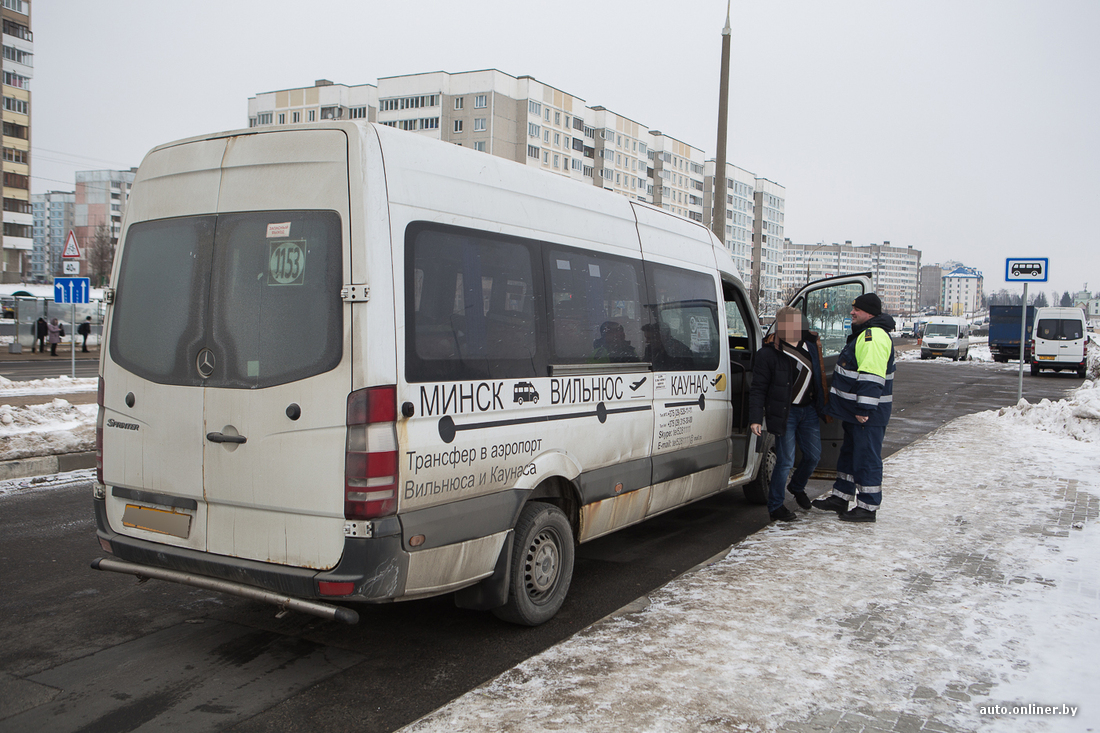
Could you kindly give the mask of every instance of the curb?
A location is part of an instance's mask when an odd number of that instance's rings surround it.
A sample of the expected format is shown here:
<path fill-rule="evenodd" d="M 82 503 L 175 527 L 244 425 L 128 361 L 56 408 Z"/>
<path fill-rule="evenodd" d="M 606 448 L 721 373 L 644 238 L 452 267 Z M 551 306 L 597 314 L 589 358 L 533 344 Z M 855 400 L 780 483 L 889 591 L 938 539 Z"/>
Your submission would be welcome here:
<path fill-rule="evenodd" d="M 95 467 L 95 451 L 88 451 L 45 456 L 37 456 L 5 461 L 0 461 L 0 480 L 16 479 L 64 472 Z"/>

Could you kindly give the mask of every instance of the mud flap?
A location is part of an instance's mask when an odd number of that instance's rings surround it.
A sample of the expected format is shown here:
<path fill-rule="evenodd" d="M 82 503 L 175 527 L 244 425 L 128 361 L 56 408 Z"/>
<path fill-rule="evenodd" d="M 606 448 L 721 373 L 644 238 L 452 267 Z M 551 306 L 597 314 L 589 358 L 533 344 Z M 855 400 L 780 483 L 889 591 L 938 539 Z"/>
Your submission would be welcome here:
<path fill-rule="evenodd" d="M 460 608 L 475 610 L 489 610 L 503 606 L 507 603 L 510 587 L 509 581 L 514 531 L 509 531 L 501 550 L 493 574 L 473 585 L 456 591 L 454 595 L 455 605 Z"/>

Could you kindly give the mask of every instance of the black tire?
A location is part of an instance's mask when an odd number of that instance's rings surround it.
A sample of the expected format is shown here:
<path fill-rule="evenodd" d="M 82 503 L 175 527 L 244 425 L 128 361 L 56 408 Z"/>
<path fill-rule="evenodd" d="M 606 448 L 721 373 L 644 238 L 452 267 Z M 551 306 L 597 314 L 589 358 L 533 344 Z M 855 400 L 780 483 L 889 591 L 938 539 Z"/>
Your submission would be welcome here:
<path fill-rule="evenodd" d="M 1083 379 L 1087 377 L 1087 371 L 1086 366 L 1082 365 L 1077 370 L 1077 377 Z"/>
<path fill-rule="evenodd" d="M 1030 368 L 1032 376 L 1039 376 L 1040 372 L 1040 369 L 1038 365 L 1034 363 L 1032 363 Z"/>
<path fill-rule="evenodd" d="M 553 618 L 561 607 L 569 589 L 574 563 L 574 541 L 571 526 L 565 514 L 557 507 L 548 503 L 533 501 L 525 505 L 515 526 L 511 563 L 509 596 L 507 604 L 492 611 L 501 620 L 520 625 L 537 626 Z"/>
<path fill-rule="evenodd" d="M 776 455 L 773 448 L 774 440 L 769 434 L 765 434 L 766 449 L 763 454 L 762 462 L 756 476 L 748 483 L 743 485 L 742 489 L 747 503 L 754 505 L 766 505 L 770 482 L 776 461 Z"/>

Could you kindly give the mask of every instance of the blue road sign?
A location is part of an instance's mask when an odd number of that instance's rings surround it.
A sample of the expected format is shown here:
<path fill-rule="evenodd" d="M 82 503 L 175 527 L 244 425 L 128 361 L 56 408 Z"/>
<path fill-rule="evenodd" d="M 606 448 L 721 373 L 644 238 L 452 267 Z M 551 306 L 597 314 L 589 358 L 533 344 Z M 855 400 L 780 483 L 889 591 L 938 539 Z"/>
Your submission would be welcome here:
<path fill-rule="evenodd" d="M 1005 281 L 1010 282 L 1046 282 L 1048 278 L 1048 258 L 1007 258 Z"/>
<path fill-rule="evenodd" d="M 89 303 L 90 279 L 86 277 L 70 277 L 68 278 L 54 278 L 54 299 L 56 303 Z"/>
<path fill-rule="evenodd" d="M 846 331 L 847 330 L 851 328 L 851 324 L 852 322 L 850 318 L 845 318 L 843 321 L 843 327 Z"/>

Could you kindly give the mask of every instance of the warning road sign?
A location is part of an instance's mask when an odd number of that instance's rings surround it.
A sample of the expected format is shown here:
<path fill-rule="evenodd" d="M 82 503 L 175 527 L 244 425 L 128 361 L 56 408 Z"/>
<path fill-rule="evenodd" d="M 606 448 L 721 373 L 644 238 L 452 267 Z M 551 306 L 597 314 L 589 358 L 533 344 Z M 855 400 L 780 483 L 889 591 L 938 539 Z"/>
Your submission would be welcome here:
<path fill-rule="evenodd" d="M 63 258 L 77 258 L 81 257 L 81 254 L 74 232 L 70 229 L 62 255 Z"/>

